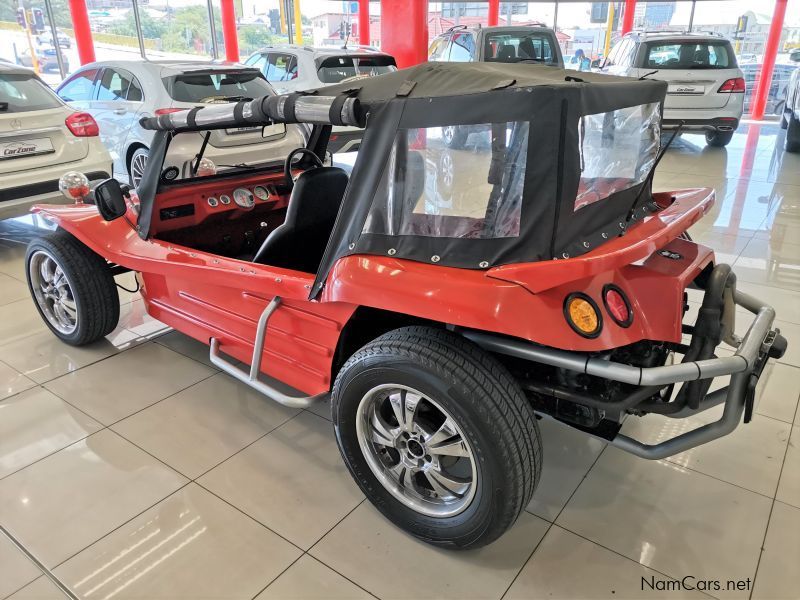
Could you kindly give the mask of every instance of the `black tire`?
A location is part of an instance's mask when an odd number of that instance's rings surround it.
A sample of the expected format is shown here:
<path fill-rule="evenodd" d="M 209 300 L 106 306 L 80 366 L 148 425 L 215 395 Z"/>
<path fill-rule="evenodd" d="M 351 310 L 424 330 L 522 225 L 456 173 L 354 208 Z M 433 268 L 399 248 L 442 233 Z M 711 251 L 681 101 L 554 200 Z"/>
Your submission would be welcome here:
<path fill-rule="evenodd" d="M 724 147 L 728 145 L 732 139 L 735 131 L 722 131 L 716 130 L 714 131 L 706 131 L 705 136 L 707 145 L 714 147 Z"/>
<path fill-rule="evenodd" d="M 57 231 L 48 235 L 36 238 L 29 243 L 26 255 L 26 274 L 29 290 L 41 317 L 54 334 L 66 343 L 75 346 L 85 345 L 101 339 L 115 329 L 119 321 L 120 305 L 116 284 L 106 261 L 70 234 L 63 231 Z M 57 329 L 46 314 L 34 288 L 38 283 L 32 279 L 31 263 L 35 265 L 45 256 L 50 257 L 64 273 L 75 306 L 76 320 L 74 331 L 65 332 Z"/>
<path fill-rule="evenodd" d="M 791 113 L 788 119 L 788 124 L 785 137 L 784 149 L 788 152 L 795 153 L 800 151 L 800 120 Z"/>
<path fill-rule="evenodd" d="M 469 131 L 465 127 L 455 126 L 442 127 L 443 141 L 447 147 L 453 149 L 462 149 L 466 144 L 469 135 Z"/>
<path fill-rule="evenodd" d="M 142 147 L 135 150 L 131 156 L 128 166 L 128 172 L 130 184 L 134 189 L 141 179 L 138 161 L 143 161 L 142 165 L 146 165 L 149 155 L 149 149 Z M 136 175 L 136 181 L 134 178 Z"/>
<path fill-rule="evenodd" d="M 352 355 L 337 375 L 332 394 L 332 411 L 338 445 L 348 469 L 369 500 L 394 524 L 427 543 L 459 549 L 480 547 L 494 541 L 513 525 L 530 500 L 541 474 L 542 456 L 541 438 L 533 410 L 510 373 L 493 357 L 462 337 L 450 332 L 427 327 L 406 327 L 382 335 Z M 405 386 L 417 390 L 440 405 L 460 429 L 475 458 L 476 479 L 474 495 L 461 512 L 448 516 L 432 516 L 413 509 L 399 500 L 376 477 L 361 448 L 357 432 L 358 406 L 371 389 L 387 384 Z"/>

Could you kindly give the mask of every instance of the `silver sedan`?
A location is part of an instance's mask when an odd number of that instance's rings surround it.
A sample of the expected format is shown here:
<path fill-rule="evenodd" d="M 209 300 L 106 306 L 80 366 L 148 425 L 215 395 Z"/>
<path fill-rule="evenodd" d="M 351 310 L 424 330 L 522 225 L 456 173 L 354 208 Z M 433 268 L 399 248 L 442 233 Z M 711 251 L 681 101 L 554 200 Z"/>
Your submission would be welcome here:
<path fill-rule="evenodd" d="M 111 154 L 115 178 L 128 179 L 134 187 L 140 182 L 148 158 L 153 132 L 142 129 L 139 125 L 140 118 L 203 105 L 237 101 L 273 94 L 273 89 L 259 70 L 232 63 L 170 61 L 116 60 L 87 64 L 73 74 L 58 87 L 57 93 L 68 104 L 93 116 L 99 125 L 101 139 Z M 308 131 L 301 126 L 280 124 L 267 127 L 242 128 L 212 132 L 203 151 L 203 156 L 211 160 L 218 169 L 281 160 L 293 149 L 305 145 Z M 176 136 L 170 145 L 165 167 L 176 166 L 182 176 L 188 176 L 193 162 L 204 145 L 204 136 L 198 133 L 184 133 Z"/>

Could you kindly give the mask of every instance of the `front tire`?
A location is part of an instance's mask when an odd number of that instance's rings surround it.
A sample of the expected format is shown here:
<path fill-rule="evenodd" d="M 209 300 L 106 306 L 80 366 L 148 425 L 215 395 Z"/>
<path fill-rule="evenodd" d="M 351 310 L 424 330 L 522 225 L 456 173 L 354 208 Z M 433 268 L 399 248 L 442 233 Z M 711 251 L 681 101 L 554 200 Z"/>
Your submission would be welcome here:
<path fill-rule="evenodd" d="M 453 149 L 462 149 L 466 144 L 469 134 L 468 130 L 464 127 L 456 126 L 446 126 L 442 128 L 442 139 L 447 147 Z"/>
<path fill-rule="evenodd" d="M 67 344 L 78 346 L 89 344 L 109 334 L 118 325 L 120 310 L 119 298 L 114 280 L 106 262 L 98 255 L 71 235 L 62 230 L 30 241 L 26 255 L 26 273 L 29 290 L 36 306 L 45 323 L 54 334 Z"/>
<path fill-rule="evenodd" d="M 724 147 L 728 145 L 732 139 L 735 131 L 723 131 L 715 130 L 713 131 L 706 131 L 705 136 L 706 142 L 708 146 L 717 147 Z"/>
<path fill-rule="evenodd" d="M 407 327 L 384 334 L 355 353 L 340 370 L 333 388 L 332 410 L 337 442 L 348 469 L 369 500 L 393 523 L 427 543 L 463 549 L 478 547 L 494 541 L 512 526 L 531 498 L 541 473 L 542 447 L 535 415 L 518 384 L 496 359 L 456 334 L 428 327 Z"/>
<path fill-rule="evenodd" d="M 788 152 L 800 152 L 800 119 L 794 116 L 794 112 L 790 112 L 788 118 L 788 124 L 786 132 L 784 148 Z"/>

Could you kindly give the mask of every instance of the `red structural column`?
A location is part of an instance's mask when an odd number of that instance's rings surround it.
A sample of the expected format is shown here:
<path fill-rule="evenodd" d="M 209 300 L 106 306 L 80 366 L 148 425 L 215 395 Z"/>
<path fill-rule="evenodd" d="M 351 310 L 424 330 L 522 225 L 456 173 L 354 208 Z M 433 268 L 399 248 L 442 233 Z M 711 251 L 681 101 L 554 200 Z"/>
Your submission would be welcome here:
<path fill-rule="evenodd" d="M 488 26 L 497 26 L 499 23 L 499 8 L 500 0 L 489 0 L 488 19 Z"/>
<path fill-rule="evenodd" d="M 427 13 L 428 5 L 427 0 L 381 0 L 381 49 L 394 56 L 400 69 L 427 61 L 428 33 Z"/>
<path fill-rule="evenodd" d="M 634 17 L 636 4 L 636 0 L 626 0 L 625 5 L 622 23 L 622 27 L 621 31 L 622 35 L 630 32 L 633 28 Z"/>
<path fill-rule="evenodd" d="M 359 44 L 364 45 L 370 45 L 370 25 L 369 4 L 369 0 L 359 0 L 358 27 L 358 34 Z"/>
<path fill-rule="evenodd" d="M 752 118 L 758 120 L 763 118 L 772 80 L 774 66 L 779 47 L 787 4 L 787 0 L 775 0 L 775 6 L 768 36 L 765 47 L 763 65 L 757 81 L 754 97 L 754 103 L 752 109 Z"/>
<path fill-rule="evenodd" d="M 220 0 L 222 26 L 226 57 L 227 61 L 238 62 L 240 58 L 239 53 L 238 38 L 234 0 Z"/>
<path fill-rule="evenodd" d="M 95 55 L 93 41 L 86 3 L 85 0 L 69 0 L 69 6 L 78 53 L 79 59 L 82 65 L 96 61 Z"/>

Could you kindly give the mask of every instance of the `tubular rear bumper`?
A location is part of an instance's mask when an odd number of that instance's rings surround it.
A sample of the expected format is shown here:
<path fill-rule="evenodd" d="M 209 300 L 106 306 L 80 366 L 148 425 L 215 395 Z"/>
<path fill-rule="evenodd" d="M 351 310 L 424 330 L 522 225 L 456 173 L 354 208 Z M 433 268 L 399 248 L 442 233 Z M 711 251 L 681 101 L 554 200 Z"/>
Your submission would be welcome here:
<path fill-rule="evenodd" d="M 462 331 L 463 335 L 490 351 L 636 386 L 641 391 L 655 393 L 660 389 L 673 384 L 688 385 L 692 382 L 730 375 L 730 385 L 703 396 L 696 407 L 678 406 L 678 410 L 662 411 L 667 417 L 684 418 L 724 403 L 723 416 L 717 421 L 654 445 L 649 445 L 619 433 L 608 442 L 612 445 L 642 458 L 657 460 L 680 453 L 731 433 L 745 417 L 745 422 L 749 421 L 757 382 L 769 358 L 780 358 L 786 350 L 786 341 L 777 330 L 771 329 L 776 313 L 771 306 L 743 292 L 736 290 L 734 285 L 732 291 L 733 303 L 756 315 L 733 356 L 713 358 L 657 367 L 645 368 L 614 362 L 582 353 L 568 352 L 474 331 Z M 621 402 L 613 408 L 622 411 L 635 408 L 642 402 L 642 395 L 634 393 L 629 396 L 629 403 Z"/>

